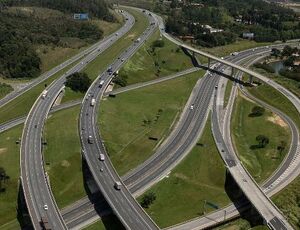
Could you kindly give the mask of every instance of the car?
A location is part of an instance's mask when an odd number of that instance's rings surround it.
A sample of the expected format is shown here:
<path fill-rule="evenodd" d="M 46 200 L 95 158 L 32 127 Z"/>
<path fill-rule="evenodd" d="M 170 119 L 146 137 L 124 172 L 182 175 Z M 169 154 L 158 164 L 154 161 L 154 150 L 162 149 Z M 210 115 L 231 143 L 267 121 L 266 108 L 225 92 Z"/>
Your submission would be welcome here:
<path fill-rule="evenodd" d="M 219 88 L 218 87 L 218 85 L 215 85 L 215 89 Z"/>
<path fill-rule="evenodd" d="M 105 159 L 105 155 L 104 154 L 100 154 L 99 159 L 100 161 L 104 161 Z"/>
<path fill-rule="evenodd" d="M 45 210 L 47 211 L 48 209 L 48 205 L 46 204 L 45 203 L 43 207 L 44 209 Z"/>
<path fill-rule="evenodd" d="M 103 172 L 104 171 L 103 168 L 100 168 L 100 171 Z"/>
<path fill-rule="evenodd" d="M 190 108 L 190 110 L 193 110 L 194 109 L 194 105 L 191 105 Z"/>
<path fill-rule="evenodd" d="M 221 57 L 222 60 L 224 60 L 224 57 Z"/>
<path fill-rule="evenodd" d="M 122 57 L 121 62 L 124 62 L 124 59 Z"/>
<path fill-rule="evenodd" d="M 90 136 L 92 135 L 88 136 L 88 142 L 89 144 L 93 144 L 94 142 L 94 140 L 92 136 Z"/>
<path fill-rule="evenodd" d="M 114 188 L 117 190 L 121 190 L 121 187 L 122 185 L 120 181 L 116 181 L 114 185 Z"/>

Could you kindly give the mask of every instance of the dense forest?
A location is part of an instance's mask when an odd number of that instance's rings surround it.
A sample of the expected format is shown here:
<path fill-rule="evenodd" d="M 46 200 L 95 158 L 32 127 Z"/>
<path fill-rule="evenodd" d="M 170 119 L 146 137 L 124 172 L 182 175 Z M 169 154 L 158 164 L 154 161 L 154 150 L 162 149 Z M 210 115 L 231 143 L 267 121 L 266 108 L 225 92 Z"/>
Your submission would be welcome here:
<path fill-rule="evenodd" d="M 268 3 L 261 0 L 198 0 L 181 2 L 177 0 L 172 0 L 170 5 L 162 4 L 157 2 L 155 10 L 168 16 L 166 27 L 167 31 L 176 35 L 194 35 L 196 42 L 200 45 L 210 47 L 228 44 L 234 42 L 238 37 L 242 37 L 243 33 L 254 33 L 254 40 L 258 42 L 272 42 L 278 40 L 284 41 L 290 39 L 300 38 L 300 25 L 299 16 L 293 11 L 274 3 Z M 210 32 L 205 25 L 209 25 L 210 27 L 220 29 L 218 32 Z"/>
<path fill-rule="evenodd" d="M 65 4 L 73 3 L 69 7 L 70 12 L 72 7 L 76 8 L 79 1 L 77 12 L 81 12 L 81 6 L 83 10 L 94 6 L 93 4 L 103 3 L 103 14 L 101 18 L 107 17 L 108 5 L 101 0 L 87 1 L 91 4 L 80 4 L 81 1 L 67 0 L 35 1 L 36 0 L 20 1 L 9 1 L 3 0 L 0 13 L 0 75 L 7 78 L 25 78 L 35 77 L 40 74 L 40 69 L 41 61 L 34 47 L 37 45 L 51 45 L 56 47 L 61 46 L 62 48 L 66 44 L 61 40 L 64 38 L 75 38 L 84 40 L 88 43 L 92 43 L 101 38 L 103 33 L 97 26 L 87 21 L 77 21 L 73 19 L 71 14 L 67 14 L 59 13 L 46 16 L 36 12 L 36 8 L 29 8 L 11 7 L 10 6 L 23 4 L 24 6 L 30 5 L 43 6 L 47 5 L 48 7 L 60 9 Z M 100 16 L 100 11 L 94 12 L 95 16 Z"/>

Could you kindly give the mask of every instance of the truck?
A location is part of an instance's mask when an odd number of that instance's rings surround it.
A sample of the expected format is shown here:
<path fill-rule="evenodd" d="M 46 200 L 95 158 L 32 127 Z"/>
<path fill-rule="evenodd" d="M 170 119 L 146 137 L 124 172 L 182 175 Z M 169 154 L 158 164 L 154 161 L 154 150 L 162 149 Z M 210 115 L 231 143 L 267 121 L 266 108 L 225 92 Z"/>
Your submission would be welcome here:
<path fill-rule="evenodd" d="M 49 224 L 49 222 L 47 218 L 48 217 L 41 217 L 41 219 L 40 223 L 43 230 L 51 230 L 51 228 Z"/>
<path fill-rule="evenodd" d="M 47 95 L 48 91 L 46 90 L 45 89 L 42 93 L 42 99 L 45 99 Z"/>
<path fill-rule="evenodd" d="M 93 97 L 93 99 L 91 101 L 90 105 L 93 107 L 95 105 L 96 101 Z"/>
<path fill-rule="evenodd" d="M 231 53 L 232 56 L 234 56 L 238 55 L 238 52 L 235 52 Z"/>
<path fill-rule="evenodd" d="M 117 190 L 121 190 L 121 187 L 122 185 L 120 181 L 116 181 L 114 185 L 114 188 Z"/>
<path fill-rule="evenodd" d="M 102 88 L 104 84 L 104 80 L 101 80 L 99 84 L 99 88 Z"/>
<path fill-rule="evenodd" d="M 105 159 L 105 155 L 104 154 L 100 154 L 99 159 L 100 161 L 104 161 Z"/>

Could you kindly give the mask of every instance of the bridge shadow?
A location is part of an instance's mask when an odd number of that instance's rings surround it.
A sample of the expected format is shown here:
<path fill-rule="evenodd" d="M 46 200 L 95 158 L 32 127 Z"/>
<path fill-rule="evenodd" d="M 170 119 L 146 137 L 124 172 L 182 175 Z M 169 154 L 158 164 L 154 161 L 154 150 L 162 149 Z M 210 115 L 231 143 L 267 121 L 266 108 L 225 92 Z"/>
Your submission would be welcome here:
<path fill-rule="evenodd" d="M 226 169 L 226 173 L 225 190 L 226 192 L 232 202 L 237 209 L 240 215 L 240 219 L 241 218 L 247 221 L 248 221 L 251 226 L 251 228 L 257 226 L 264 225 L 264 221 L 263 219 L 252 204 L 249 201 L 233 178 L 230 173 Z"/>
<path fill-rule="evenodd" d="M 246 87 L 253 87 L 253 85 L 248 82 L 247 82 L 237 79 L 231 75 L 226 74 L 221 71 L 209 68 L 208 67 L 207 65 L 202 65 L 194 55 L 188 50 L 183 47 L 181 47 L 182 51 L 190 58 L 194 67 L 202 68 L 203 69 L 212 73 L 217 74 L 220 76 L 224 77 L 231 81 L 235 82 Z M 212 62 L 211 65 L 212 65 L 217 62 Z"/>
<path fill-rule="evenodd" d="M 112 230 L 116 229 L 120 230 L 125 229 L 122 224 L 119 220 L 113 213 L 109 205 L 106 201 L 104 197 L 95 182 L 87 163 L 83 157 L 82 160 L 82 167 L 84 186 L 87 195 L 89 199 L 94 206 L 95 210 L 97 213 L 101 218 L 102 222 L 105 227 L 105 229 Z"/>
<path fill-rule="evenodd" d="M 32 222 L 31 221 L 25 200 L 25 199 L 22 186 L 20 182 L 19 185 L 17 201 L 17 205 L 16 209 L 17 215 L 17 219 L 22 230 L 33 230 Z"/>

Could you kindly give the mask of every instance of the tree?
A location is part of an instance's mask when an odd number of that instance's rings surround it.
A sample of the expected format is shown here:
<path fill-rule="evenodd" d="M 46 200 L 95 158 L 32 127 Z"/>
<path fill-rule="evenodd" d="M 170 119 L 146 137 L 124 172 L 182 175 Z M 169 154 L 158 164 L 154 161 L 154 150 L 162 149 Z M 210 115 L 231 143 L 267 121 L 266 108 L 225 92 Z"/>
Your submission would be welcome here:
<path fill-rule="evenodd" d="M 253 106 L 251 113 L 250 112 L 249 117 L 255 117 L 262 116 L 264 114 L 265 110 L 264 108 L 259 106 L 255 106 L 254 108 Z"/>
<path fill-rule="evenodd" d="M 156 194 L 154 192 L 150 192 L 146 194 L 142 197 L 141 206 L 144 208 L 148 208 L 156 199 Z"/>
<path fill-rule="evenodd" d="M 281 52 L 280 50 L 276 48 L 272 48 L 271 55 L 272 56 L 276 57 L 277 58 L 280 56 Z"/>
<path fill-rule="evenodd" d="M 86 73 L 79 73 L 77 72 L 73 74 L 68 76 L 65 85 L 73 90 L 73 91 L 78 92 L 78 91 L 83 93 L 86 92 L 91 84 L 92 81 L 91 80 Z"/>
<path fill-rule="evenodd" d="M 6 173 L 5 169 L 2 167 L 0 167 L 0 193 L 5 191 L 5 187 L 4 189 L 3 184 L 4 183 L 9 179 L 9 177 Z"/>
<path fill-rule="evenodd" d="M 269 138 L 263 135 L 258 135 L 256 138 L 257 141 L 259 142 L 258 147 L 258 148 L 262 148 L 266 147 L 266 146 L 269 142 Z"/>

